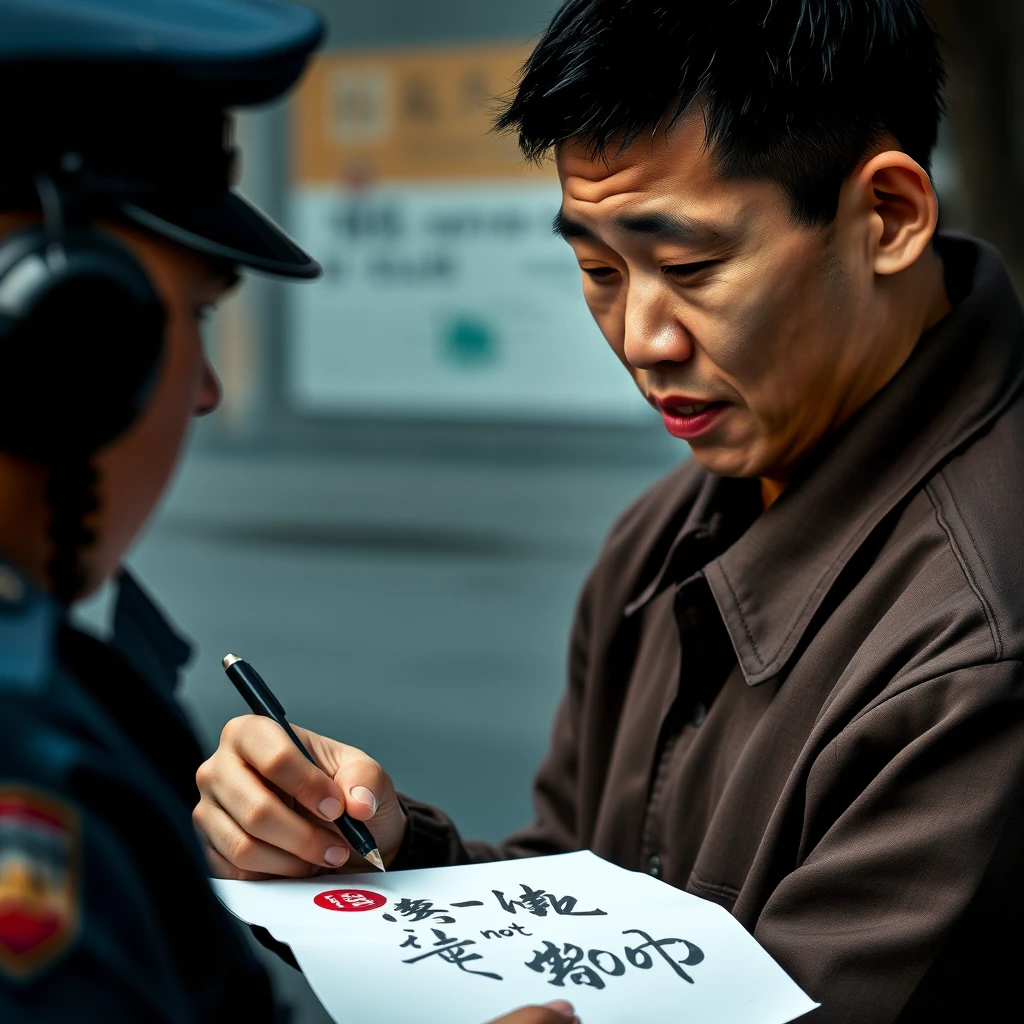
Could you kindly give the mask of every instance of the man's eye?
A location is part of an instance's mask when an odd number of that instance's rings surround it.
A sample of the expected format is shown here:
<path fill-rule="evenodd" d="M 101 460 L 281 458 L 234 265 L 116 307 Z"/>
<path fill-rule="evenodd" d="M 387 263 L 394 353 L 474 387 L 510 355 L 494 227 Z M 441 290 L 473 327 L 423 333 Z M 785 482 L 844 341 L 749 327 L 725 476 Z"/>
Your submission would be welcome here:
<path fill-rule="evenodd" d="M 720 260 L 708 260 L 698 262 L 668 266 L 662 268 L 663 273 L 671 277 L 679 279 L 685 279 L 690 278 L 718 264 Z"/>
<path fill-rule="evenodd" d="M 592 280 L 601 282 L 606 281 L 618 273 L 617 269 L 610 267 L 597 267 L 593 268 L 581 268 Z"/>

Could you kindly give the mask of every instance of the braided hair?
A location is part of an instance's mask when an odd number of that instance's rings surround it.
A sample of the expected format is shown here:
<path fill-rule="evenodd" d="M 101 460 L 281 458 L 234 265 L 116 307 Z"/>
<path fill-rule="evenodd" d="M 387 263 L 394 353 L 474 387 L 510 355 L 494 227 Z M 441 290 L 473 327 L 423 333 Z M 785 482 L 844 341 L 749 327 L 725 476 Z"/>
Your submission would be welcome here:
<path fill-rule="evenodd" d="M 96 533 L 88 524 L 88 520 L 100 507 L 97 485 L 99 477 L 90 457 L 70 455 L 49 465 L 45 496 L 50 512 L 48 535 L 51 545 L 51 554 L 47 568 L 52 595 L 61 603 L 69 604 L 83 592 L 87 582 L 87 574 L 83 560 L 84 553 L 96 541 Z"/>

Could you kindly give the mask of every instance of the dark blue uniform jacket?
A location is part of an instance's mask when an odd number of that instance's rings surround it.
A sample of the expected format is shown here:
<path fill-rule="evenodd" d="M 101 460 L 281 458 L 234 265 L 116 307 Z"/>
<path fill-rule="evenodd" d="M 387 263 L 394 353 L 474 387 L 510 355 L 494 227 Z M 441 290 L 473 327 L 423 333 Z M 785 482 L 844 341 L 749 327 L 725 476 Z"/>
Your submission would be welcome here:
<path fill-rule="evenodd" d="M 174 695 L 175 680 L 190 651 L 130 577 L 122 578 L 112 641 L 106 644 L 70 627 L 61 609 L 8 566 L 0 564 L 0 1021 L 137 1021 L 174 1023 L 239 1020 L 254 1024 L 275 1019 L 269 983 L 237 926 L 216 900 L 208 883 L 204 857 L 192 827 L 191 810 L 196 801 L 195 772 L 201 758 L 197 741 Z"/>

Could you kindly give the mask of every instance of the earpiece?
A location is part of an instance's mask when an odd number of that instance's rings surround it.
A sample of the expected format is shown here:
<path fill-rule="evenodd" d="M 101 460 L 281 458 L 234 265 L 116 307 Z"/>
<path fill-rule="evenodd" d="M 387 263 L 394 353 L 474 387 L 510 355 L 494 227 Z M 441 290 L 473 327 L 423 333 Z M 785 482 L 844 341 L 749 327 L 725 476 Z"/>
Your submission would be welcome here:
<path fill-rule="evenodd" d="M 0 239 L 0 450 L 43 465 L 87 457 L 129 429 L 143 411 L 155 385 L 164 352 L 165 310 L 153 284 L 135 256 L 113 237 L 77 215 L 73 188 L 58 186 L 52 178 L 42 177 L 37 182 L 45 220 Z"/>

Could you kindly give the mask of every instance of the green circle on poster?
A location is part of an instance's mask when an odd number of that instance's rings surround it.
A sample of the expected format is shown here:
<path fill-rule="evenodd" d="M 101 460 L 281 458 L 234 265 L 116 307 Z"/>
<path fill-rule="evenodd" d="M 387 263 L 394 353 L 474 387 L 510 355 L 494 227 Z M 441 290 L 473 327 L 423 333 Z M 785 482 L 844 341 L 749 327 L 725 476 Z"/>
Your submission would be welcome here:
<path fill-rule="evenodd" d="M 492 364 L 498 357 L 498 340 L 495 331 L 482 319 L 470 317 L 458 317 L 450 322 L 444 330 L 442 337 L 442 355 L 445 361 L 469 368 Z"/>

